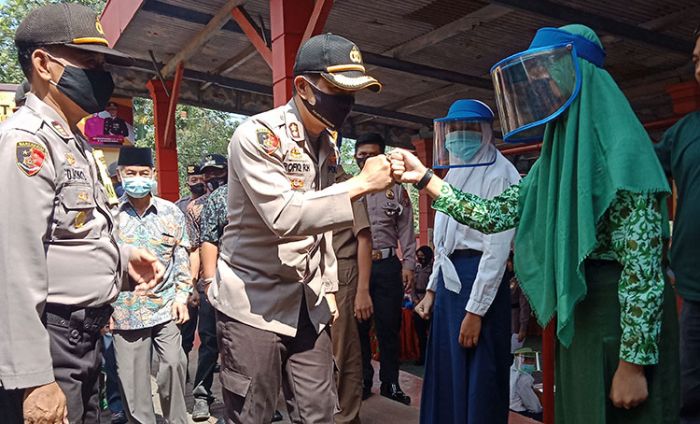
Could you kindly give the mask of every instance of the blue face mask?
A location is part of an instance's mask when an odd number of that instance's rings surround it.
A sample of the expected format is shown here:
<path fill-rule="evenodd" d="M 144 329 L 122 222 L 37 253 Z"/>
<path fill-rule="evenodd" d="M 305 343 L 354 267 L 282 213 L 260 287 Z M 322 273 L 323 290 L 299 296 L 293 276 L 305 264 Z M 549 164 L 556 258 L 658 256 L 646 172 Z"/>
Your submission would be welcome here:
<path fill-rule="evenodd" d="M 534 364 L 521 364 L 519 370 L 520 368 L 520 371 L 531 375 L 535 372 L 536 368 Z"/>
<path fill-rule="evenodd" d="M 445 147 L 449 152 L 451 154 L 455 156 L 465 163 L 470 161 L 481 147 L 482 141 L 482 136 L 481 132 L 477 131 L 461 130 L 463 131 L 453 131 L 446 134 L 445 139 Z"/>
<path fill-rule="evenodd" d="M 149 177 L 144 177 L 138 176 L 136 177 L 129 177 L 123 178 L 122 183 L 124 190 L 129 197 L 136 198 L 142 198 L 150 194 L 155 184 L 155 180 Z"/>

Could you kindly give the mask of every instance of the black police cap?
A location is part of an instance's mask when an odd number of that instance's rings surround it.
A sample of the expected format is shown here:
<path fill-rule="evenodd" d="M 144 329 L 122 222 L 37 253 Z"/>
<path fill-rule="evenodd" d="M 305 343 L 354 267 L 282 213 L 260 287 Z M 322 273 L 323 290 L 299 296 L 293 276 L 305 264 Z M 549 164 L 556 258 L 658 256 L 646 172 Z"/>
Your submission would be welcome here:
<path fill-rule="evenodd" d="M 150 148 L 128 147 L 121 147 L 118 160 L 118 166 L 146 166 L 153 167 L 153 163 L 152 152 Z"/>
<path fill-rule="evenodd" d="M 196 164 L 192 164 L 187 166 L 187 174 L 188 176 L 197 175 L 201 175 L 201 173 L 202 173 L 199 165 Z"/>
<path fill-rule="evenodd" d="M 17 47 L 26 47 L 50 45 L 63 45 L 89 52 L 104 54 L 107 62 L 119 65 L 130 65 L 134 60 L 127 55 L 109 47 L 108 42 L 98 16 L 93 10 L 86 6 L 73 3 L 59 3 L 46 5 L 33 9 L 21 22 L 15 33 L 15 43 Z"/>
<path fill-rule="evenodd" d="M 375 92 L 380 92 L 382 85 L 374 78 L 367 75 L 360 50 L 352 41 L 340 36 L 328 33 L 314 36 L 301 46 L 297 55 L 294 68 L 294 75 L 311 74 L 319 74 L 330 83 L 339 88 L 350 91 L 354 91 L 368 88 Z"/>
<path fill-rule="evenodd" d="M 200 164 L 200 169 L 202 173 L 208 168 L 227 169 L 227 160 L 225 156 L 218 154 L 211 154 L 204 157 L 204 158 Z"/>

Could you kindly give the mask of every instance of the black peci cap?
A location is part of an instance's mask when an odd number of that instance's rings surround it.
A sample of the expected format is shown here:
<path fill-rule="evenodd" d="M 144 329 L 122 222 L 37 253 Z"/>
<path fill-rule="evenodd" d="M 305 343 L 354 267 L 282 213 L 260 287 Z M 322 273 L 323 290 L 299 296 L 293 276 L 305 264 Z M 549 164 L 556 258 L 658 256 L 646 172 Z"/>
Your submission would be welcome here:
<path fill-rule="evenodd" d="M 188 176 L 199 175 L 203 174 L 202 173 L 200 168 L 199 165 L 195 164 L 190 164 L 192 165 L 188 165 L 186 171 Z"/>
<path fill-rule="evenodd" d="M 356 148 L 362 145 L 369 144 L 374 144 L 379 145 L 382 151 L 384 151 L 386 147 L 386 142 L 384 138 L 380 134 L 376 133 L 365 133 L 360 136 L 356 141 L 355 148 Z"/>
<path fill-rule="evenodd" d="M 58 4 L 50 4 L 33 9 L 21 22 L 15 33 L 15 45 L 21 47 L 52 45 L 62 45 L 86 51 L 104 54 L 107 62 L 119 65 L 130 65 L 134 61 L 129 56 L 109 47 L 108 42 L 98 16 L 93 10 L 86 6 L 73 3 L 62 3 Z"/>
<path fill-rule="evenodd" d="M 118 160 L 118 166 L 146 166 L 153 167 L 152 152 L 150 148 L 128 147 L 121 147 Z"/>
<path fill-rule="evenodd" d="M 23 104 L 26 100 L 26 95 L 31 91 L 31 87 L 28 81 L 25 79 L 17 88 L 15 92 L 15 97 L 14 99 L 15 105 Z"/>
<path fill-rule="evenodd" d="M 202 173 L 208 168 L 227 169 L 227 160 L 225 156 L 218 154 L 211 154 L 204 157 L 204 158 L 200 164 L 199 168 Z"/>
<path fill-rule="evenodd" d="M 354 91 L 368 88 L 375 92 L 380 92 L 382 85 L 374 78 L 367 75 L 359 48 L 352 41 L 337 35 L 328 33 L 315 36 L 311 38 L 301 46 L 297 55 L 294 70 L 294 75 L 310 74 L 319 74 L 331 84 L 345 90 Z"/>

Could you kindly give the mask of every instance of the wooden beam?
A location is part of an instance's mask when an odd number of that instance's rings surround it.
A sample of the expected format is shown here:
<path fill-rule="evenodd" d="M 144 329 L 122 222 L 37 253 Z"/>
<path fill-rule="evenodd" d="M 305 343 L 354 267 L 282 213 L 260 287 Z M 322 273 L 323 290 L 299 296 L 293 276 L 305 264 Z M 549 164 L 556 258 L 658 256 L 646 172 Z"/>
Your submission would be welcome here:
<path fill-rule="evenodd" d="M 399 58 L 404 58 L 409 55 L 428 47 L 432 46 L 461 33 L 473 30 L 484 23 L 492 21 L 512 12 L 511 8 L 495 4 L 489 4 L 450 23 L 396 46 L 382 54 Z"/>
<path fill-rule="evenodd" d="M 437 89 L 428 91 L 417 95 L 402 99 L 398 101 L 382 105 L 381 108 L 387 110 L 403 111 L 410 108 L 457 93 L 460 93 L 471 90 L 469 87 L 457 86 L 450 84 L 448 84 Z M 354 123 L 359 124 L 375 119 L 371 116 L 364 116 L 356 119 Z"/>
<path fill-rule="evenodd" d="M 249 45 L 236 55 L 223 63 L 213 71 L 213 73 L 222 76 L 241 66 L 257 54 L 257 49 L 253 45 Z M 203 90 L 207 88 L 213 83 L 209 82 L 205 82 L 199 89 Z"/>
<path fill-rule="evenodd" d="M 329 15 L 333 5 L 333 0 L 316 0 L 308 23 L 302 39 L 301 44 L 304 44 L 307 40 L 313 36 L 321 33 Z"/>
<path fill-rule="evenodd" d="M 230 17 L 229 13 L 236 7 L 244 2 L 244 0 L 227 0 L 223 7 L 217 13 L 208 23 L 203 30 L 188 42 L 161 70 L 163 76 L 167 78 L 175 69 L 180 63 L 185 62 L 191 57 L 198 52 L 200 48 L 204 45 L 229 21 Z"/>
<path fill-rule="evenodd" d="M 180 62 L 176 68 L 175 74 L 169 100 L 168 114 L 164 134 L 171 134 L 171 129 L 175 124 L 175 114 L 180 92 L 180 87 L 182 82 L 184 71 L 184 63 Z M 175 141 L 168 138 L 166 138 L 164 143 L 167 148 L 169 146 Z"/>
<path fill-rule="evenodd" d="M 650 20 L 639 25 L 639 27 L 648 30 L 655 31 L 662 30 L 680 21 L 688 18 L 700 14 L 700 6 L 691 6 L 691 7 Z M 608 35 L 601 37 L 601 41 L 608 45 L 617 43 L 623 41 L 622 37 L 611 35 Z"/>
<path fill-rule="evenodd" d="M 272 68 L 272 52 L 270 48 L 262 37 L 258 29 L 257 25 L 254 24 L 243 8 L 239 6 L 235 8 L 231 11 L 231 15 L 244 33 L 263 58 L 270 68 Z"/>
<path fill-rule="evenodd" d="M 492 2 L 516 9 L 546 17 L 561 22 L 574 22 L 586 25 L 597 31 L 601 31 L 628 39 L 638 41 L 671 52 L 687 55 L 692 51 L 693 46 L 691 41 L 648 30 L 632 24 L 625 23 L 615 19 L 593 13 L 549 0 L 491 0 Z"/>

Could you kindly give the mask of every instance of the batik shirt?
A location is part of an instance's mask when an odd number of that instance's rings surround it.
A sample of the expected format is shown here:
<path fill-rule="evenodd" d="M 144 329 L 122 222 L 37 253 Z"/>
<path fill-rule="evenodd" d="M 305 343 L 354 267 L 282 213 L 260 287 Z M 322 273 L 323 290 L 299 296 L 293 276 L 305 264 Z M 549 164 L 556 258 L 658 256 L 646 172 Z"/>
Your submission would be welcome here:
<path fill-rule="evenodd" d="M 220 238 L 223 234 L 224 229 L 227 223 L 227 208 L 228 184 L 216 189 L 209 197 L 201 213 L 201 242 L 208 242 L 218 246 Z"/>
<path fill-rule="evenodd" d="M 185 304 L 192 289 L 188 254 L 189 240 L 185 230 L 185 217 L 175 204 L 153 196 L 151 203 L 141 217 L 124 196 L 120 200 L 118 219 L 118 243 L 148 250 L 165 266 L 165 272 L 162 282 L 145 295 L 137 295 L 132 292 L 121 292 L 117 300 L 113 303 L 114 311 L 113 316 L 115 328 L 119 330 L 130 330 L 148 328 L 172 320 L 171 309 L 174 302 Z"/>
<path fill-rule="evenodd" d="M 205 194 L 192 201 L 187 205 L 186 222 L 187 233 L 191 244 L 191 250 L 195 250 L 199 248 L 201 243 L 201 212 L 206 203 L 209 195 Z"/>
<path fill-rule="evenodd" d="M 598 223 L 596 232 L 598 244 L 589 258 L 616 261 L 623 266 L 618 288 L 621 315 L 620 323 L 622 330 L 619 358 L 638 365 L 649 365 L 658 363 L 658 337 L 660 332 L 664 282 L 661 264 L 662 250 L 662 217 L 659 202 L 653 194 L 643 194 L 620 191 L 608 210 Z M 451 216 L 460 222 L 485 233 L 494 233 L 517 227 L 519 221 L 518 208 L 520 186 L 513 185 L 499 196 L 487 201 L 477 196 L 457 190 L 445 183 L 440 195 L 432 204 L 435 209 Z"/>

